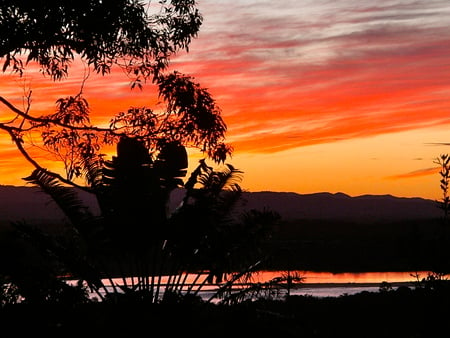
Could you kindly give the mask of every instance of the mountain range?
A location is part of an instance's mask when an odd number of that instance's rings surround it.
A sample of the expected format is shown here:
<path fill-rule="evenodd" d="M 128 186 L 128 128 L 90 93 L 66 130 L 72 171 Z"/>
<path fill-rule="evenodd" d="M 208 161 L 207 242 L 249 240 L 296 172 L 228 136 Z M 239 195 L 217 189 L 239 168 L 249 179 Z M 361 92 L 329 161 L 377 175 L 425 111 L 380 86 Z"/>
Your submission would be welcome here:
<path fill-rule="evenodd" d="M 266 207 L 279 213 L 284 219 L 291 220 L 295 219 L 328 220 L 359 222 L 374 222 L 419 220 L 440 218 L 444 214 L 436 201 L 420 198 L 415 198 L 397 197 L 390 195 L 364 195 L 352 197 L 343 193 L 330 193 L 326 192 L 307 194 L 301 194 L 285 192 L 257 192 L 253 193 L 245 193 L 244 195 L 247 201 L 246 209 Z"/>
<path fill-rule="evenodd" d="M 442 216 L 443 212 L 438 206 L 437 202 L 430 199 L 397 197 L 390 195 L 365 195 L 352 197 L 343 193 L 329 193 L 325 192 L 308 194 L 301 194 L 289 192 L 278 192 L 263 191 L 259 192 L 244 192 L 241 210 L 258 209 L 258 210 L 267 209 L 278 212 L 284 220 L 298 220 L 302 219 L 317 220 L 328 220 L 358 222 L 375 222 L 435 219 Z M 5 186 L 0 186 L 0 221 L 34 220 L 39 221 L 56 221 L 65 217 L 55 203 L 45 194 L 35 187 L 17 186 Z M 99 213 L 94 196 L 81 191 L 80 198 L 90 207 L 94 214 Z M 179 191 L 174 194 L 171 208 L 174 208 L 182 196 L 183 192 Z"/>

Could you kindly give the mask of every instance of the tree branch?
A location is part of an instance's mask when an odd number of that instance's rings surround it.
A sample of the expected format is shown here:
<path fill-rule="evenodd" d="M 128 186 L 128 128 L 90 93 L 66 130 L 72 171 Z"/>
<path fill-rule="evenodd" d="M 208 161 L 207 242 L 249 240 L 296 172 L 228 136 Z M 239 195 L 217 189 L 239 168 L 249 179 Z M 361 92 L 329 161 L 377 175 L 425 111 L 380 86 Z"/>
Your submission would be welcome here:
<path fill-rule="evenodd" d="M 92 193 L 91 189 L 87 187 L 79 185 L 72 181 L 67 179 L 62 176 L 43 167 L 29 155 L 25 148 L 23 147 L 21 138 L 16 135 L 17 128 L 6 126 L 4 124 L 0 124 L 0 128 L 6 131 L 10 135 L 12 140 L 15 144 L 17 148 L 27 161 L 33 165 L 37 169 L 44 172 L 50 176 L 55 178 L 66 184 L 80 189 L 84 191 Z"/>
<path fill-rule="evenodd" d="M 121 136 L 121 134 L 114 131 L 108 128 L 103 128 L 92 126 L 76 126 L 68 124 L 63 123 L 57 120 L 53 120 L 49 118 L 35 117 L 28 114 L 24 112 L 17 108 L 7 100 L 4 97 L 0 96 L 0 102 L 6 106 L 12 111 L 27 120 L 38 123 L 46 124 L 51 123 L 58 126 L 74 130 L 86 130 L 107 133 L 117 136 Z"/>

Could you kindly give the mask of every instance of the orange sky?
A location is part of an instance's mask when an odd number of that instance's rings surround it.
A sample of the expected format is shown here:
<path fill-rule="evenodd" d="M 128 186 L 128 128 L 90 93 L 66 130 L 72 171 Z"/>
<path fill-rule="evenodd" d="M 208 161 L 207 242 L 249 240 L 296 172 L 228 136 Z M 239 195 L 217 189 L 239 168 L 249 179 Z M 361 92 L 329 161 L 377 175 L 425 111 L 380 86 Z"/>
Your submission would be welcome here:
<path fill-rule="evenodd" d="M 434 199 L 440 198 L 439 179 L 433 160 L 442 153 L 450 152 L 450 148 L 444 144 L 450 142 L 450 4 L 446 1 L 418 1 L 414 2 L 321 0 L 239 1 L 222 2 L 203 0 L 197 2 L 205 20 L 198 37 L 191 45 L 189 52 L 173 59 L 171 68 L 193 76 L 212 93 L 221 109 L 228 127 L 227 140 L 236 149 L 230 163 L 244 171 L 243 188 L 252 191 L 268 190 L 307 193 L 323 191 L 342 192 L 352 195 L 371 194 L 390 194 L 398 196 L 417 196 Z M 156 101 L 152 88 L 146 87 L 143 92 L 130 90 L 128 81 L 122 73 L 116 72 L 105 77 L 90 75 L 84 90 L 96 121 L 107 121 L 112 114 L 136 106 L 153 106 Z M 29 70 L 22 79 L 4 74 L 0 75 L 0 94 L 21 107 L 24 90 L 33 89 L 32 112 L 52 112 L 57 97 L 76 94 L 82 77 L 82 67 L 74 66 L 68 79 L 56 84 Z M 20 179 L 32 170 L 25 161 L 16 157 L 8 139 L 1 138 L 0 184 L 24 184 Z M 0 106 L 1 120 L 5 119 L 6 111 Z"/>

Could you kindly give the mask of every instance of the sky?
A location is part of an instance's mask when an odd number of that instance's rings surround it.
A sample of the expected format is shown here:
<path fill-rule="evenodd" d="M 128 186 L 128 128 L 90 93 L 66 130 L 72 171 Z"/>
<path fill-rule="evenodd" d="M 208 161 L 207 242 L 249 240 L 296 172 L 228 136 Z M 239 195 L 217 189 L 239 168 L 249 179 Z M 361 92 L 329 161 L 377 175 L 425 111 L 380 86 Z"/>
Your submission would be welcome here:
<path fill-rule="evenodd" d="M 409 1 L 287 0 L 268 1 L 246 0 L 236 1 L 198 0 L 198 7 L 204 18 L 198 37 L 192 42 L 188 53 L 182 53 L 172 59 L 171 68 L 192 76 L 214 96 L 228 128 L 226 141 L 235 148 L 229 162 L 244 172 L 242 188 L 248 191 L 283 191 L 304 194 L 319 192 L 341 192 L 354 196 L 366 194 L 389 194 L 401 197 L 441 198 L 436 158 L 450 150 L 450 3 L 446 0 Z M 116 72 L 104 77 L 90 75 L 83 90 L 90 104 L 94 122 L 100 122 L 117 112 L 126 110 L 131 106 L 154 105 L 157 100 L 151 88 L 131 91 L 128 80 L 123 74 Z M 0 94 L 22 108 L 24 91 L 33 90 L 31 112 L 38 113 L 52 110 L 58 97 L 75 94 L 84 73 L 80 67 L 78 72 L 56 85 L 39 74 L 28 72 L 21 79 L 7 74 L 0 74 Z M 16 153 L 8 138 L 0 135 L 0 184 L 24 185 L 20 178 L 30 173 L 32 167 Z M 196 153 L 191 164 L 196 165 Z"/>

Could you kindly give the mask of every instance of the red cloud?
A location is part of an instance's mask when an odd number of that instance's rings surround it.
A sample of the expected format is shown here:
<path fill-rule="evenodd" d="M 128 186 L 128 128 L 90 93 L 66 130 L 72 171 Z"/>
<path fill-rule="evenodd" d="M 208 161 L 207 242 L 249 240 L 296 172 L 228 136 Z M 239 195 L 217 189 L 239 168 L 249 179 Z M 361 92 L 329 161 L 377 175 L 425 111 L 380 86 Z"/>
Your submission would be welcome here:
<path fill-rule="evenodd" d="M 398 5 L 380 3 L 375 6 L 336 0 L 331 7 L 318 2 L 307 7 L 298 2 L 277 3 L 275 11 L 273 2 L 250 2 L 222 5 L 206 1 L 200 7 L 205 18 L 205 23 L 189 54 L 174 57 L 173 68 L 192 75 L 212 92 L 222 110 L 229 130 L 228 137 L 237 150 L 256 152 L 272 152 L 307 145 L 449 123 L 450 104 L 447 97 L 450 90 L 450 34 L 444 4 L 427 2 Z M 106 123 L 113 114 L 133 106 L 156 107 L 157 97 L 153 87 L 146 86 L 144 92 L 130 90 L 128 79 L 120 72 L 114 72 L 104 77 L 91 74 L 86 83 L 84 93 L 91 105 L 94 123 Z M 33 90 L 33 112 L 42 113 L 51 111 L 57 98 L 78 93 L 84 73 L 84 66 L 75 64 L 70 78 L 57 85 L 36 76 L 30 85 Z M 2 95 L 9 90 L 10 84 L 3 82 Z M 19 104 L 21 90 L 14 94 Z"/>

